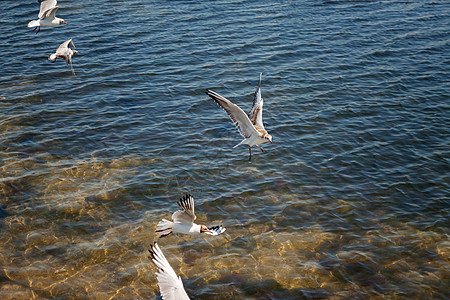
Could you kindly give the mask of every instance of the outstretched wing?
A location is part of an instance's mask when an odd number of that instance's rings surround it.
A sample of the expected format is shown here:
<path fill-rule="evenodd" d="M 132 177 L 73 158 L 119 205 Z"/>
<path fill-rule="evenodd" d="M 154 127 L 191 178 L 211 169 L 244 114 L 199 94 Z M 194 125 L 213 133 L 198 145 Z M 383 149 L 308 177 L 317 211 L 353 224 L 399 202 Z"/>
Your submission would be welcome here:
<path fill-rule="evenodd" d="M 254 134 L 259 135 L 256 129 L 248 117 L 242 109 L 224 97 L 213 91 L 207 89 L 206 94 L 209 96 L 220 106 L 225 110 L 235 125 L 238 129 L 240 133 L 244 138 L 248 138 Z"/>
<path fill-rule="evenodd" d="M 48 10 L 44 13 L 43 19 L 48 19 L 53 20 L 55 17 L 55 15 L 57 11 L 60 8 L 57 6 Z"/>
<path fill-rule="evenodd" d="M 219 235 L 223 233 L 226 229 L 226 228 L 221 225 L 219 226 L 213 226 L 209 228 L 208 227 L 209 231 L 205 231 L 205 233 L 212 235 Z"/>
<path fill-rule="evenodd" d="M 156 274 L 161 295 L 164 300 L 177 300 L 190 299 L 185 291 L 181 278 L 182 277 L 177 276 L 173 269 L 158 246 L 156 242 L 149 250 L 150 255 L 149 258 L 157 268 Z"/>
<path fill-rule="evenodd" d="M 259 85 L 256 91 L 255 90 L 253 105 L 250 111 L 248 116 L 254 126 L 259 128 L 264 129 L 262 118 L 263 104 L 263 100 L 261 92 L 261 81 L 262 73 L 260 73 L 259 84 Z"/>
<path fill-rule="evenodd" d="M 72 59 L 70 54 L 68 57 L 68 60 L 70 65 L 71 71 L 73 75 L 77 75 L 76 74 L 74 70 L 72 64 Z"/>
<path fill-rule="evenodd" d="M 172 216 L 173 221 L 176 223 L 185 223 L 192 224 L 196 218 L 194 211 L 194 200 L 193 196 L 189 195 L 185 195 L 176 203 L 184 210 L 179 210 L 175 212 Z"/>
<path fill-rule="evenodd" d="M 70 39 L 66 41 L 59 46 L 58 46 L 57 50 L 57 54 L 58 52 L 62 53 L 65 53 L 68 49 L 69 45 L 70 46 L 74 47 L 74 45 L 72 41 L 72 39 Z"/>
<path fill-rule="evenodd" d="M 47 16 L 47 11 L 48 11 L 56 6 L 57 2 L 56 0 L 38 0 L 38 1 L 40 4 L 40 11 L 38 17 L 41 19 L 45 18 L 46 14 Z"/>

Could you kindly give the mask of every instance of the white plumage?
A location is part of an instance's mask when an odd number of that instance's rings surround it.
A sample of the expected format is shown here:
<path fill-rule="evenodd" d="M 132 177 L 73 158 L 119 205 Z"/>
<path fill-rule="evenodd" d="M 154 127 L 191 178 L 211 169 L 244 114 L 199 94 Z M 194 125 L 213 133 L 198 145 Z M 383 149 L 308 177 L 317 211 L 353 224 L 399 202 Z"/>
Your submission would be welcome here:
<path fill-rule="evenodd" d="M 156 273 L 158 284 L 162 298 L 165 300 L 180 300 L 189 299 L 182 282 L 181 277 L 177 276 L 175 272 L 165 257 L 158 245 L 155 243 L 149 251 L 151 255 L 149 258 L 157 268 L 157 272 Z"/>
<path fill-rule="evenodd" d="M 77 53 L 79 53 L 79 51 L 69 48 L 69 46 L 75 48 L 74 44 L 71 38 L 63 43 L 57 48 L 56 53 L 50 55 L 48 59 L 53 61 L 51 62 L 54 63 L 57 58 L 61 58 L 65 60 L 66 64 L 70 65 L 71 70 L 73 75 L 75 75 L 75 73 L 72 64 L 72 56 Z"/>
<path fill-rule="evenodd" d="M 35 27 L 33 31 L 37 29 L 36 34 L 40 31 L 40 26 L 58 26 L 62 24 L 67 24 L 64 19 L 56 17 L 55 14 L 60 7 L 56 6 L 57 2 L 56 0 L 37 0 L 40 4 L 40 10 L 38 15 L 39 19 L 28 22 L 28 27 Z"/>
<path fill-rule="evenodd" d="M 211 235 L 217 235 L 223 233 L 226 229 L 221 226 L 219 229 L 211 230 L 204 225 L 195 224 L 194 222 L 196 218 L 194 210 L 194 200 L 193 196 L 189 195 L 185 195 L 176 203 L 183 209 L 177 211 L 172 214 L 172 218 L 173 222 L 163 219 L 158 223 L 156 231 L 159 235 L 160 238 L 167 236 L 174 232 L 185 234 L 207 233 Z"/>
<path fill-rule="evenodd" d="M 249 147 L 250 156 L 249 160 L 251 160 L 251 147 L 257 145 L 263 152 L 264 150 L 258 145 L 267 142 L 272 143 L 272 136 L 265 130 L 262 119 L 263 101 L 261 90 L 261 81 L 262 73 L 260 73 L 259 84 L 254 96 L 253 105 L 248 115 L 238 106 L 219 94 L 211 90 L 207 90 L 206 94 L 214 100 L 218 105 L 224 109 L 244 139 L 238 144 L 234 148 L 242 144 L 247 144 Z"/>

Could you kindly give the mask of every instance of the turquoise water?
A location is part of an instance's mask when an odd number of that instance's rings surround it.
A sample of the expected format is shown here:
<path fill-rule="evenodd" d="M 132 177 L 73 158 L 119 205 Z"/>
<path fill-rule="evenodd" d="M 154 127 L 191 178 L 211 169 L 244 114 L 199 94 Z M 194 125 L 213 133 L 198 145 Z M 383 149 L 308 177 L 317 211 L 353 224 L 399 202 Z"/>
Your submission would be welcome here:
<path fill-rule="evenodd" d="M 157 239 L 156 224 L 177 209 L 176 201 L 187 192 L 195 196 L 198 223 L 210 225 L 223 224 L 228 230 L 218 237 L 173 235 L 157 241 L 176 272 L 182 277 L 187 294 L 196 299 L 427 298 L 449 298 L 449 181 L 449 4 L 439 1 L 87 1 L 60 1 L 57 16 L 63 17 L 70 25 L 43 29 L 36 36 L 26 24 L 37 17 L 38 4 L 5 0 L 1 13 L 0 94 L 0 295 L 2 299 L 58 298 L 63 299 L 153 299 L 160 295 L 153 266 L 147 258 L 147 248 Z M 210 88 L 249 111 L 261 71 L 265 124 L 275 143 L 263 145 L 265 154 L 255 148 L 250 163 L 246 146 L 231 148 L 242 139 L 224 111 L 203 93 Z M 60 44 L 71 37 L 80 54 L 73 58 L 75 77 L 61 59 L 52 65 L 47 59 Z"/>

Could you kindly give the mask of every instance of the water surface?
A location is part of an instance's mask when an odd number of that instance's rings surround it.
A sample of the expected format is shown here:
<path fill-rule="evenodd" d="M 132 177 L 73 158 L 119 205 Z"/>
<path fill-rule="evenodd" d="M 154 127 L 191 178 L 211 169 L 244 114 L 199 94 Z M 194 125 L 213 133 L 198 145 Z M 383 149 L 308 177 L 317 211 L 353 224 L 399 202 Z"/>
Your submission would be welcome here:
<path fill-rule="evenodd" d="M 70 24 L 54 28 L 43 28 L 37 36 L 25 24 L 37 18 L 38 4 L 4 0 L 0 25 L 2 29 L 0 91 L 0 295 L 2 299 L 58 298 L 63 299 L 155 299 L 159 294 L 153 266 L 147 259 L 147 247 L 156 240 L 156 223 L 177 209 L 176 200 L 187 192 L 195 195 L 198 223 L 223 224 L 228 230 L 218 237 L 173 235 L 158 242 L 177 274 L 181 275 L 188 294 L 194 299 L 411 298 L 449 298 L 449 105 L 449 5 L 443 1 L 137 1 L 60 1 L 58 14 Z M 264 122 L 275 143 L 263 145 L 266 152 L 255 151 L 250 163 L 246 146 L 231 148 L 242 139 L 224 112 L 203 93 L 211 88 L 249 111 L 260 72 L 263 72 Z M 58 45 L 71 37 L 80 54 L 73 59 L 76 77 L 62 60 L 52 64 L 46 59 Z"/>

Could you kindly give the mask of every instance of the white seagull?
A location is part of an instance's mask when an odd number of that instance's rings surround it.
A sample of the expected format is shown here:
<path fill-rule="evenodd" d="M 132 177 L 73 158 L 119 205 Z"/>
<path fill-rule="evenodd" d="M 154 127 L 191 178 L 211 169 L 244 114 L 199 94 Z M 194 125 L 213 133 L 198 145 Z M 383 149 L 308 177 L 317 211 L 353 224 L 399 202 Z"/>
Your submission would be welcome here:
<path fill-rule="evenodd" d="M 158 269 L 156 273 L 158 284 L 162 298 L 165 300 L 178 300 L 189 299 L 189 298 L 185 290 L 180 276 L 177 276 L 157 244 L 156 242 L 149 251 L 151 256 L 148 257 Z"/>
<path fill-rule="evenodd" d="M 40 8 L 39 15 L 38 13 L 39 20 L 33 20 L 28 23 L 28 27 L 36 27 L 32 30 L 35 31 L 37 28 L 36 35 L 40 30 L 40 26 L 58 26 L 62 24 L 69 24 L 63 20 L 65 19 L 55 17 L 56 12 L 60 7 L 56 6 L 57 2 L 56 0 L 38 0 L 39 3 L 41 3 Z"/>
<path fill-rule="evenodd" d="M 69 48 L 69 46 L 75 48 L 74 44 L 73 43 L 71 38 L 63 43 L 57 48 L 56 53 L 50 55 L 47 59 L 51 60 L 53 64 L 55 62 L 57 58 L 62 58 L 65 60 L 66 64 L 70 64 L 70 67 L 73 75 L 75 75 L 75 73 L 72 64 L 72 56 L 77 53 L 79 53 L 79 51 Z"/>
<path fill-rule="evenodd" d="M 157 228 L 156 232 L 158 232 L 160 238 L 167 236 L 174 232 L 186 234 L 206 233 L 212 235 L 218 235 L 222 233 L 227 229 L 222 226 L 216 226 L 208 228 L 204 225 L 200 225 L 193 223 L 196 218 L 194 211 L 194 200 L 193 196 L 189 195 L 185 195 L 176 203 L 184 210 L 179 210 L 175 212 L 172 216 L 173 222 L 163 219 L 157 224 Z"/>
<path fill-rule="evenodd" d="M 247 144 L 249 147 L 249 151 L 250 155 L 249 160 L 251 160 L 251 147 L 255 145 L 260 148 L 262 152 L 264 152 L 263 148 L 258 145 L 267 142 L 272 143 L 272 136 L 265 130 L 262 119 L 263 99 L 261 93 L 261 80 L 262 74 L 260 72 L 259 85 L 254 95 L 253 105 L 248 115 L 239 107 L 224 97 L 213 91 L 207 89 L 206 94 L 212 98 L 218 105 L 224 109 L 235 125 L 238 129 L 240 133 L 245 139 L 233 147 L 235 148 L 242 144 Z"/>

